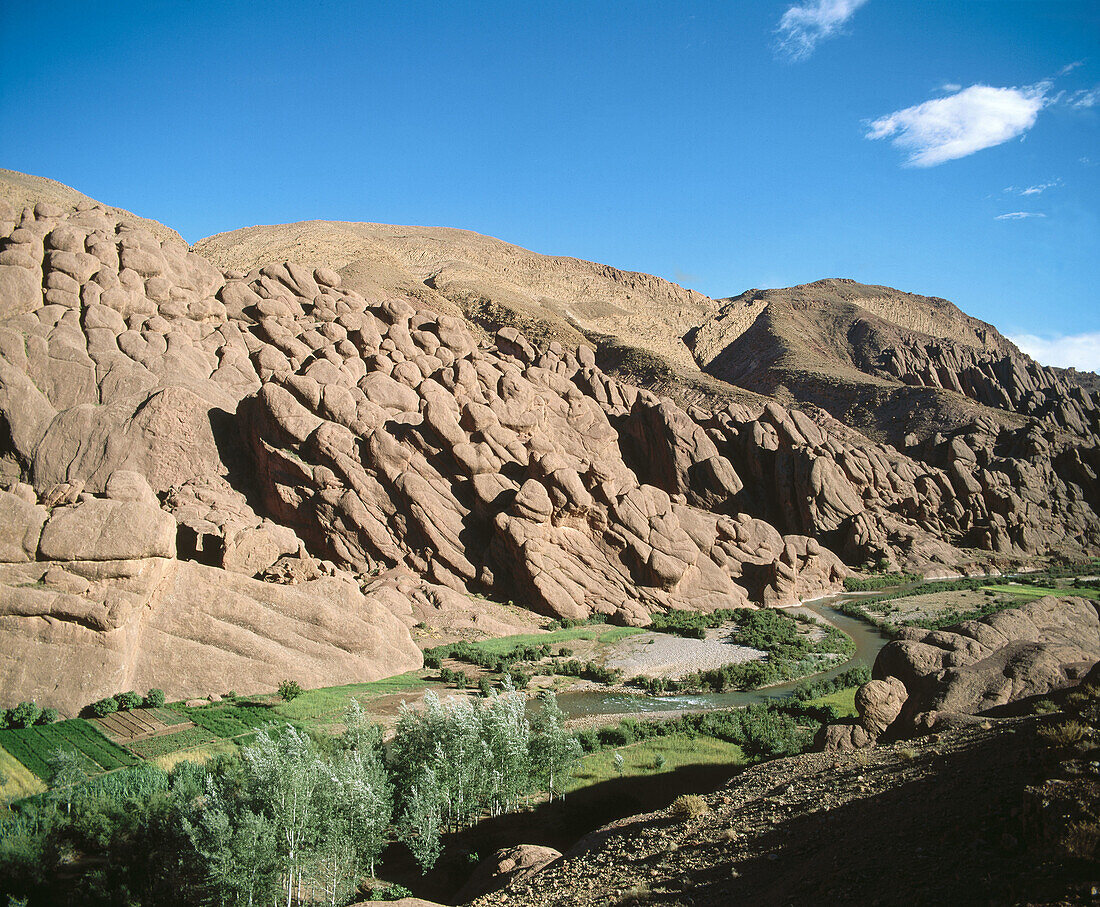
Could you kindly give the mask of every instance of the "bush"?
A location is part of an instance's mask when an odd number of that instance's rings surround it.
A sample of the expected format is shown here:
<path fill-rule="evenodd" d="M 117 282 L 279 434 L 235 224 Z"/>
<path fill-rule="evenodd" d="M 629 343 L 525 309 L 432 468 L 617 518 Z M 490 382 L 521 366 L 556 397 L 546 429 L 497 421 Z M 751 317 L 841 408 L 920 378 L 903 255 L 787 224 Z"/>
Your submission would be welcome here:
<path fill-rule="evenodd" d="M 623 746 L 632 743 L 634 739 L 632 734 L 625 728 L 620 725 L 601 728 L 596 731 L 597 736 L 601 745 L 606 746 Z"/>
<path fill-rule="evenodd" d="M 432 650 L 426 650 L 423 654 L 423 663 L 426 668 L 437 669 L 442 665 L 442 657 L 439 653 Z"/>
<path fill-rule="evenodd" d="M 17 728 L 28 728 L 34 725 L 38 720 L 41 714 L 41 709 L 33 702 L 21 702 L 8 712 L 8 720 L 11 726 Z"/>
<path fill-rule="evenodd" d="M 488 698 L 492 693 L 492 684 L 488 677 L 482 677 L 480 679 L 478 685 L 479 693 L 484 697 Z"/>
<path fill-rule="evenodd" d="M 702 796 L 691 794 L 679 795 L 672 805 L 672 814 L 676 817 L 684 820 L 701 816 L 709 812 L 709 808 Z"/>
<path fill-rule="evenodd" d="M 1041 728 L 1038 733 L 1049 745 L 1057 747 L 1072 747 L 1086 738 L 1089 734 L 1088 726 L 1077 721 L 1069 721 L 1057 726 Z"/>
<path fill-rule="evenodd" d="M 116 697 L 120 710 L 130 710 L 141 707 L 144 701 L 143 697 L 135 691 L 129 691 L 120 694 Z"/>
<path fill-rule="evenodd" d="M 301 695 L 303 691 L 302 687 L 294 680 L 284 680 L 279 684 L 278 691 L 279 696 L 285 701 L 289 702 Z"/>
<path fill-rule="evenodd" d="M 575 736 L 584 752 L 589 753 L 595 752 L 601 747 L 601 742 L 595 729 L 586 729 L 576 732 Z"/>
<path fill-rule="evenodd" d="M 92 704 L 90 708 L 93 715 L 97 717 L 103 717 L 114 712 L 118 711 L 119 703 L 115 697 L 108 697 Z"/>
<path fill-rule="evenodd" d="M 153 688 L 148 690 L 144 702 L 145 706 L 149 708 L 160 708 L 164 706 L 165 702 L 165 695 L 162 689 Z"/>
<path fill-rule="evenodd" d="M 37 724 L 42 725 L 46 725 L 56 723 L 60 717 L 58 710 L 52 707 L 48 707 L 43 709 L 38 719 Z"/>

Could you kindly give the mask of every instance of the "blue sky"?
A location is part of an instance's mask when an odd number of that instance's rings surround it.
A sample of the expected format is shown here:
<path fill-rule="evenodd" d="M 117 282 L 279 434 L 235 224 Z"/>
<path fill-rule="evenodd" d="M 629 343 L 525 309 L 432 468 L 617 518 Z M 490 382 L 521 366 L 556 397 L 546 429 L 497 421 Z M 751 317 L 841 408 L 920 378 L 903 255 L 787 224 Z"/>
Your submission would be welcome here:
<path fill-rule="evenodd" d="M 1100 6 L 1094 2 L 831 0 L 726 2 L 383 3 L 193 3 L 3 4 L 0 13 L 0 166 L 55 178 L 101 200 L 168 223 L 190 241 L 242 226 L 319 218 L 463 227 L 546 253 L 570 255 L 657 274 L 716 297 L 837 276 L 945 297 L 1021 341 L 1045 362 L 1100 368 Z"/>

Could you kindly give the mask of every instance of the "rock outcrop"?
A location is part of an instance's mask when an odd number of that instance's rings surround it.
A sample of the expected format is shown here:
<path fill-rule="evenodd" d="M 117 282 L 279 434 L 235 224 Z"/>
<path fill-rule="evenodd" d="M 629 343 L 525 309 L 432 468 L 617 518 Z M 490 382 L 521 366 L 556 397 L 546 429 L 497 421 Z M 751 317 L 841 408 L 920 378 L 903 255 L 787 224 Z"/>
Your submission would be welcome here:
<path fill-rule="evenodd" d="M 486 859 L 481 861 L 467 882 L 454 898 L 459 903 L 464 903 L 534 875 L 562 856 L 561 852 L 553 848 L 539 845 L 521 844 L 499 850 Z"/>
<path fill-rule="evenodd" d="M 357 587 L 395 619 L 367 610 L 391 648 L 386 665 L 411 665 L 410 626 L 438 618 L 457 628 L 473 592 L 563 618 L 601 614 L 641 626 L 655 609 L 782 605 L 837 589 L 850 564 L 876 563 L 912 570 L 963 571 L 991 561 L 1100 549 L 1099 458 L 1092 392 L 1071 390 L 1064 407 L 1053 403 L 1071 378 L 1012 362 L 1013 413 L 981 407 L 962 393 L 901 383 L 933 366 L 885 353 L 922 331 L 963 358 L 1013 355 L 999 335 L 940 300 L 898 309 L 893 298 L 846 303 L 880 333 L 845 351 L 850 375 L 905 391 L 947 394 L 969 414 L 944 431 L 915 434 L 899 447 L 870 439 L 820 405 L 792 406 L 740 392 L 666 396 L 634 383 L 622 359 L 613 375 L 600 367 L 585 330 L 643 344 L 628 307 L 641 304 L 655 326 L 654 354 L 686 374 L 693 366 L 679 338 L 687 333 L 698 358 L 724 362 L 782 307 L 770 295 L 748 321 L 700 296 L 645 275 L 528 253 L 483 237 L 362 225 L 297 225 L 201 243 L 218 267 L 169 231 L 61 188 L 20 212 L 2 201 L 23 199 L 36 184 L 9 180 L 0 204 L 0 561 L 15 588 L 62 581 L 68 598 L 9 596 L 6 690 L 45 682 L 20 673 L 15 652 L 56 610 L 84 628 L 69 644 L 118 678 L 142 675 L 144 630 L 106 660 L 99 637 L 147 620 L 113 615 L 114 588 L 131 580 L 103 572 L 107 588 L 71 582 L 92 564 L 141 564 L 134 576 L 218 573 L 246 602 L 297 583 L 330 596 L 317 613 L 365 607 L 342 590 Z M 321 260 L 308 264 L 268 257 L 292 240 Z M 376 270 L 399 260 L 405 299 Z M 474 291 L 496 279 L 513 288 L 481 299 Z M 202 604 L 193 597 L 178 604 L 197 626 Z M 535 286 L 554 287 L 558 302 L 531 295 Z M 969 385 L 978 399 L 989 390 L 974 374 Z M 275 611 L 298 607 L 273 592 Z M 799 311 L 813 310 L 810 287 Z"/>
<path fill-rule="evenodd" d="M 1100 660 L 1100 606 L 1085 598 L 1048 596 L 1030 603 L 941 630 L 927 631 L 907 627 L 881 650 L 873 668 L 874 679 L 860 688 L 855 699 L 859 719 L 826 727 L 819 745 L 828 750 L 867 746 L 880 738 L 896 739 L 978 721 L 980 716 L 994 713 L 1018 701 L 1044 695 L 1079 683 Z"/>

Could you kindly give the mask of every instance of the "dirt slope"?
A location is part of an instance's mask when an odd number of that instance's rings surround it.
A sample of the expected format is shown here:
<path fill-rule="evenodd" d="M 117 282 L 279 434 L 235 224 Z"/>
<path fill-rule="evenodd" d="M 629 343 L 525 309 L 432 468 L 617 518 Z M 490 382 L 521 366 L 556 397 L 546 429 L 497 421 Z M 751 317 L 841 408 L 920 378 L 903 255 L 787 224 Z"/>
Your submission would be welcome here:
<path fill-rule="evenodd" d="M 508 323 L 533 339 L 549 338 L 573 346 L 588 332 L 605 334 L 658 355 L 677 367 L 695 366 L 681 337 L 717 307 L 709 298 L 659 278 L 573 258 L 542 255 L 474 232 L 447 228 L 313 221 L 295 224 L 254 227 L 213 236 L 197 242 L 194 250 L 220 267 L 247 271 L 259 264 L 290 259 L 325 264 L 342 274 L 344 286 L 357 291 L 370 301 L 381 301 L 396 294 L 412 297 L 420 305 L 447 314 L 460 314 L 493 330 Z"/>
<path fill-rule="evenodd" d="M 535 875 L 473 902 L 479 907 L 586 907 L 598 905 L 661 905 L 665 907 L 726 907 L 731 904 L 1019 904 L 1074 903 L 1087 898 L 1091 879 L 1088 867 L 1049 850 L 1042 834 L 1047 817 L 1025 790 L 1056 771 L 1057 759 L 1037 737 L 1037 720 L 1028 719 L 984 728 L 973 728 L 854 754 L 808 754 L 763 764 L 734 777 L 727 788 L 705 798 L 709 812 L 696 818 L 681 818 L 670 809 L 624 819 L 587 836 L 561 859 Z M 1100 788 L 1094 777 L 1078 783 L 1075 796 L 1088 798 L 1095 812 Z"/>

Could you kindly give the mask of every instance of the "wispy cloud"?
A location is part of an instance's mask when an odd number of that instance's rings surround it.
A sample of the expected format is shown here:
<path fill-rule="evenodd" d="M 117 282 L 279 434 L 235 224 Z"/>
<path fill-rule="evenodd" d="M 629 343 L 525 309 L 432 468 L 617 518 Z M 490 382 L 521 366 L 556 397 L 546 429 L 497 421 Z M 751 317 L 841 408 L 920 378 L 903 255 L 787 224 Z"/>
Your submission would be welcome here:
<path fill-rule="evenodd" d="M 944 92 L 953 93 L 960 91 L 962 87 L 961 84 L 953 83 L 945 83 L 940 86 L 940 90 Z"/>
<path fill-rule="evenodd" d="M 1045 218 L 1047 214 L 1036 212 L 1030 212 L 1016 211 L 995 216 L 996 220 L 1016 220 L 1030 218 Z"/>
<path fill-rule="evenodd" d="M 1088 109 L 1093 107 L 1100 103 L 1100 87 L 1095 87 L 1090 89 L 1083 89 L 1072 92 L 1066 95 L 1061 99 L 1063 103 L 1075 109 Z"/>
<path fill-rule="evenodd" d="M 844 25 L 867 0 L 810 0 L 799 5 L 792 5 L 783 14 L 776 30 L 777 37 L 776 49 L 779 54 L 793 61 L 806 59 L 812 54 L 819 42 L 840 32 Z"/>
<path fill-rule="evenodd" d="M 1064 75 L 1083 65 L 1084 61 L 1083 60 L 1079 60 L 1067 64 L 1060 69 L 1058 73 L 1059 76 Z"/>
<path fill-rule="evenodd" d="M 907 165 L 928 167 L 964 157 L 983 149 L 996 146 L 1023 134 L 1034 125 L 1039 113 L 1047 103 L 1048 82 L 1032 86 L 1001 88 L 984 85 L 974 85 L 943 98 L 936 98 L 915 106 L 899 110 L 870 122 L 865 137 L 872 140 L 893 137 L 892 144 L 908 153 Z"/>
<path fill-rule="evenodd" d="M 1059 187 L 1063 184 L 1061 179 L 1056 179 L 1049 182 L 1037 184 L 1026 187 L 1020 187 L 1010 186 L 1005 188 L 1003 192 L 1023 196 L 1036 196 L 1041 194 L 1048 189 Z"/>
<path fill-rule="evenodd" d="M 1072 367 L 1082 370 L 1100 372 L 1100 331 L 1073 335 L 1042 338 L 1036 335 L 1024 334 L 1009 337 L 1021 350 L 1043 364 L 1064 367 Z"/>

